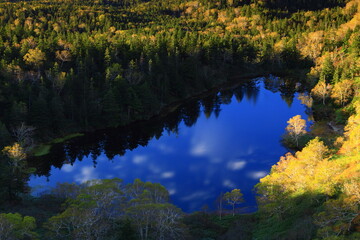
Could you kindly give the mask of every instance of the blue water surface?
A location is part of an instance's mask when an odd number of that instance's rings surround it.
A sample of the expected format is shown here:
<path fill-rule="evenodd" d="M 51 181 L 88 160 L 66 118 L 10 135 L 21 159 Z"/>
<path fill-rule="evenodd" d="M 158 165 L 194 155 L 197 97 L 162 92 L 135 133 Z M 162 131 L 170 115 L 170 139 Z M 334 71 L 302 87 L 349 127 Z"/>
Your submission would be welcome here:
<path fill-rule="evenodd" d="M 307 120 L 306 109 L 295 96 L 291 105 L 284 101 L 280 92 L 265 90 L 263 81 L 258 81 L 259 93 L 254 97 L 248 98 L 244 97 L 240 103 L 234 96 L 230 104 L 222 104 L 220 114 L 207 116 L 202 112 L 195 125 L 188 127 L 181 121 L 177 132 L 166 132 L 158 139 L 152 138 L 147 146 L 141 146 L 128 152 L 123 156 L 116 156 L 110 161 L 103 152 L 96 160 L 97 164 L 95 168 L 91 157 L 86 157 L 80 161 L 76 161 L 72 164 L 64 164 L 61 169 L 52 167 L 49 177 L 39 177 L 33 176 L 30 181 L 30 185 L 37 191 L 55 186 L 57 182 L 69 182 L 82 183 L 88 180 L 118 177 L 129 183 L 138 178 L 144 181 L 158 182 L 165 186 L 169 191 L 173 203 L 187 212 L 198 211 L 206 206 L 210 209 L 215 209 L 215 202 L 220 193 L 239 188 L 244 193 L 245 203 L 239 206 L 248 211 L 256 209 L 255 193 L 253 189 L 260 179 L 268 174 L 271 168 L 287 151 L 280 143 L 281 137 L 285 130 L 288 119 L 299 114 Z"/>

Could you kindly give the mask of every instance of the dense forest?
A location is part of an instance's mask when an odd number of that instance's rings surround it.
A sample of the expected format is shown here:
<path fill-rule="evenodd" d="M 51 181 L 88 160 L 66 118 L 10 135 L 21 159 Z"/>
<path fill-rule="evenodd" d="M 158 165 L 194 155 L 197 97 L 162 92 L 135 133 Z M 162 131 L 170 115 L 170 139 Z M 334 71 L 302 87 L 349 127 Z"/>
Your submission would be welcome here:
<path fill-rule="evenodd" d="M 0 239 L 140 239 L 360 239 L 360 0 L 201 0 L 197 1 L 177 0 L 88 0 L 0 1 L 0 146 L 1 150 L 0 163 Z M 313 110 L 315 122 L 310 132 L 293 130 L 296 118 L 289 120 L 288 134 L 283 141 L 295 151 L 284 155 L 255 188 L 258 196 L 258 211 L 252 214 L 219 216 L 205 212 L 186 214 L 169 202 L 169 192 L 159 184 L 136 180 L 130 184 L 124 184 L 121 179 L 95 180 L 81 185 L 60 184 L 50 192 L 38 198 L 31 197 L 27 182 L 31 174 L 37 172 L 36 165 L 31 162 L 31 156 L 47 154 L 39 152 L 39 143 L 68 139 L 80 132 L 123 126 L 136 121 L 149 119 L 173 104 L 226 83 L 233 77 L 253 77 L 271 73 L 296 76 L 301 82 L 303 90 L 302 101 Z M 242 193 L 236 189 L 220 197 L 234 207 L 242 201 Z M 289 82 L 285 91 L 290 91 L 295 82 Z M 177 127 L 167 122 L 163 124 L 170 129 Z M 187 118 L 183 111 L 179 116 Z"/>

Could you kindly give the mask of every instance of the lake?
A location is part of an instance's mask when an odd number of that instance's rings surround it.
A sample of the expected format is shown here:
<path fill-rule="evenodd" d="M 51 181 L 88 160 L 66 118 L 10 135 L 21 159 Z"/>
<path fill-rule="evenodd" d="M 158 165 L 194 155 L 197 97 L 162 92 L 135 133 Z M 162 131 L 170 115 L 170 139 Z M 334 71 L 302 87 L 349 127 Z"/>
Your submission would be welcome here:
<path fill-rule="evenodd" d="M 298 100 L 295 89 L 301 85 L 272 76 L 266 78 L 259 78 L 222 89 L 218 92 L 213 91 L 198 98 L 192 98 L 167 115 L 136 123 L 123 127 L 93 132 L 70 140 L 65 143 L 53 145 L 50 154 L 32 160 L 32 165 L 38 169 L 37 174 L 30 179 L 30 186 L 38 193 L 56 185 L 57 182 L 69 182 L 82 183 L 88 180 L 118 177 L 129 183 L 138 178 L 144 181 L 159 182 L 168 189 L 173 203 L 189 213 L 204 208 L 215 209 L 215 202 L 220 193 L 239 188 L 244 193 L 245 202 L 239 206 L 244 211 L 252 211 L 257 208 L 253 189 L 260 179 L 269 173 L 271 168 L 288 150 L 281 145 L 281 135 L 284 134 L 288 119 L 299 114 L 306 119 L 308 109 Z"/>

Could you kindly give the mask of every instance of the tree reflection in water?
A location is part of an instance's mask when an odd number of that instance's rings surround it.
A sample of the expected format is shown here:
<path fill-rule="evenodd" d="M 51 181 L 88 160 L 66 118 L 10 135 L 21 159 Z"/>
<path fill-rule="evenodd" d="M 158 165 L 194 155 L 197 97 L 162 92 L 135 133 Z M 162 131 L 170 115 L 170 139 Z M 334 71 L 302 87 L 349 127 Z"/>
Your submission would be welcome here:
<path fill-rule="evenodd" d="M 127 126 L 103 130 L 87 133 L 83 136 L 71 139 L 63 143 L 52 145 L 50 154 L 40 157 L 30 159 L 30 165 L 37 169 L 36 176 L 47 176 L 51 183 L 55 179 L 51 176 L 56 167 L 62 171 L 69 170 L 73 164 L 77 166 L 83 159 L 87 162 L 92 159 L 94 168 L 98 165 L 100 161 L 113 160 L 112 169 L 106 170 L 103 165 L 98 171 L 105 177 L 109 175 L 124 174 L 130 178 L 140 178 L 153 181 L 172 181 L 171 183 L 159 182 L 168 187 L 169 191 L 178 192 L 178 199 L 173 201 L 199 201 L 207 199 L 216 199 L 216 195 L 222 191 L 226 191 L 240 181 L 247 185 L 244 191 L 245 200 L 250 193 L 252 188 L 258 179 L 268 172 L 272 164 L 276 163 L 285 150 L 278 141 L 283 131 L 288 118 L 304 109 L 297 100 L 296 108 L 290 109 L 281 99 L 279 95 L 295 96 L 294 86 L 290 82 L 279 78 L 272 77 L 267 79 L 261 78 L 250 81 L 244 81 L 240 84 L 223 87 L 218 91 L 212 91 L 195 98 L 189 99 L 179 106 L 173 108 L 165 114 L 154 117 L 150 120 L 136 122 Z M 155 155 L 153 142 L 163 139 L 168 139 L 165 135 L 174 136 L 179 136 L 179 140 L 174 139 L 170 140 L 177 152 L 165 155 Z M 123 168 L 116 173 L 114 169 L 116 164 L 124 164 Z M 190 126 L 193 130 L 192 137 L 185 136 Z M 68 181 L 63 173 L 56 181 Z M 147 154 L 148 159 L 134 158 L 142 154 Z M 175 183 L 183 185 L 175 190 L 171 188 Z M 96 171 L 87 164 L 86 171 Z M 271 91 L 260 91 L 262 87 Z M 132 179 L 126 179 L 122 176 L 117 176 L 127 181 Z M 233 101 L 244 102 L 239 105 Z M 156 173 L 158 177 L 150 177 Z M 143 150 L 146 145 L 149 150 Z M 268 123 L 262 122 L 267 118 Z M 231 135 L 231 139 L 225 138 Z M 187 188 L 186 194 L 183 188 Z M 77 180 L 74 175 L 72 179 Z"/>

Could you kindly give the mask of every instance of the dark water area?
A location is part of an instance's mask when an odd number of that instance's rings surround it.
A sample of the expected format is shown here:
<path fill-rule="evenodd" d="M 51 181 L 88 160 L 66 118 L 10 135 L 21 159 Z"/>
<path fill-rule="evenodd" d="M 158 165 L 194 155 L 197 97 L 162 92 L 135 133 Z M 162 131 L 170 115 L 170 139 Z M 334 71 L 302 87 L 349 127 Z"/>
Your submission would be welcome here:
<path fill-rule="evenodd" d="M 307 109 L 298 99 L 295 90 L 300 84 L 275 77 L 268 77 L 246 81 L 231 88 L 221 90 L 200 98 L 188 100 L 174 111 L 164 116 L 114 129 L 109 129 L 86 134 L 63 143 L 53 145 L 50 154 L 30 160 L 30 165 L 37 168 L 37 174 L 30 179 L 30 185 L 36 194 L 47 190 L 60 182 L 82 183 L 91 179 L 120 178 L 129 183 L 138 178 L 144 181 L 159 182 L 168 189 L 173 203 L 187 212 L 197 211 L 206 206 L 210 209 L 215 209 L 215 202 L 220 193 L 239 187 L 244 194 L 245 202 L 240 206 L 245 211 L 253 211 L 256 207 L 254 188 L 261 178 L 268 174 L 271 168 L 287 150 L 280 144 L 281 136 L 285 131 L 288 119 L 299 114 L 307 120 Z"/>

